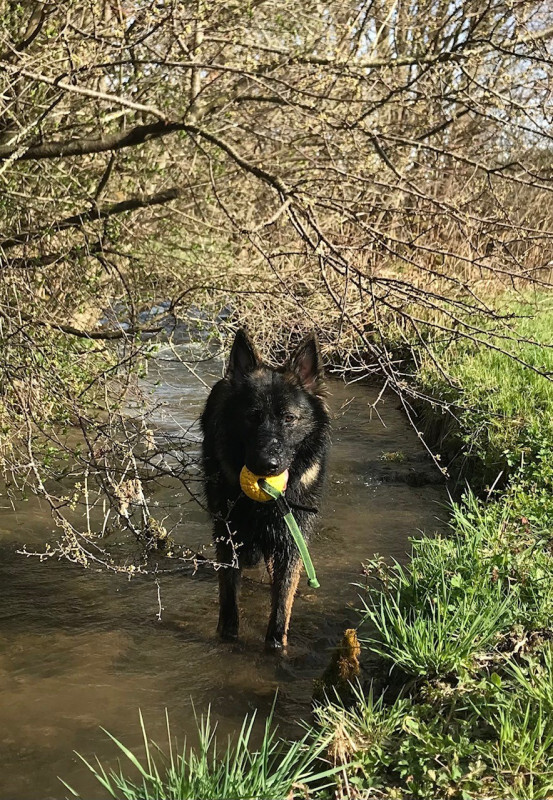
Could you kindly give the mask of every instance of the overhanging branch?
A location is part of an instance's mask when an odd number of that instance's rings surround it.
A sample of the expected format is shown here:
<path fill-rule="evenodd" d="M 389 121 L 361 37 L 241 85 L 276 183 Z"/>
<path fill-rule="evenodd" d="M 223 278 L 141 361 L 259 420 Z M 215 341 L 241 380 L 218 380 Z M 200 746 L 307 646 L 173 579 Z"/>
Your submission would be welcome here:
<path fill-rule="evenodd" d="M 186 130 L 186 126 L 182 123 L 174 122 L 168 123 L 160 122 L 136 126 L 124 131 L 98 138 L 69 139 L 62 141 L 52 141 L 30 146 L 22 150 L 22 145 L 6 145 L 0 146 L 0 160 L 6 160 L 16 156 L 14 160 L 32 160 L 53 159 L 63 157 L 79 156 L 117 150 L 142 144 L 146 141 L 159 138 L 180 130 Z M 18 151 L 23 151 L 17 156 Z"/>
<path fill-rule="evenodd" d="M 43 327 L 58 331 L 62 333 L 83 339 L 106 341 L 111 341 L 143 335 L 153 335 L 159 333 L 165 329 L 163 325 L 152 327 L 120 328 L 113 330 L 86 331 L 67 324 L 38 319 L 34 319 L 31 315 L 22 312 L 18 312 L 22 320 L 32 325 Z"/>
<path fill-rule="evenodd" d="M 117 214 L 166 203 L 175 199 L 181 195 L 181 190 L 175 186 L 166 190 L 150 195 L 143 195 L 132 197 L 118 203 L 110 204 L 103 207 L 96 207 L 30 231 L 24 231 L 10 238 L 0 241 L 0 252 L 32 241 L 44 235 L 48 235 L 72 228 L 81 227 L 88 222 L 106 219 Z"/>
<path fill-rule="evenodd" d="M 7 145 L 0 147 L 0 160 L 36 160 L 74 156 L 112 151 L 140 144 L 148 140 L 159 138 L 177 131 L 183 131 L 201 138 L 217 147 L 233 159 L 240 167 L 269 184 L 283 195 L 290 191 L 281 179 L 247 160 L 226 140 L 196 125 L 182 122 L 158 122 L 153 124 L 136 126 L 127 131 L 98 138 L 48 142 L 22 149 L 21 144 L 17 146 Z M 0 247 L 6 245 L 0 242 Z M 125 208 L 121 210 L 133 210 Z"/>

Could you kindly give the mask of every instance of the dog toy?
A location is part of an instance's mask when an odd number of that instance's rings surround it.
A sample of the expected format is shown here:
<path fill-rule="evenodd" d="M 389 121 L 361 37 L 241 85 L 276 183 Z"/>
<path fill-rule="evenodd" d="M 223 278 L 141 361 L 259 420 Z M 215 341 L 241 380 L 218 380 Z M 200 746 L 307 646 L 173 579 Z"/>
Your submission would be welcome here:
<path fill-rule="evenodd" d="M 244 493 L 251 499 L 261 502 L 266 502 L 272 499 L 276 502 L 277 509 L 281 514 L 299 551 L 305 567 L 308 579 L 308 584 L 312 589 L 320 587 L 310 555 L 305 540 L 289 506 L 284 494 L 288 479 L 288 470 L 276 476 L 257 476 L 244 466 L 240 474 L 240 484 Z"/>
<path fill-rule="evenodd" d="M 243 492 L 251 499 L 260 502 L 266 502 L 272 499 L 259 485 L 259 480 L 263 480 L 276 489 L 281 493 L 285 491 L 288 479 L 288 469 L 278 475 L 264 477 L 253 474 L 245 465 L 240 472 L 240 485 Z"/>

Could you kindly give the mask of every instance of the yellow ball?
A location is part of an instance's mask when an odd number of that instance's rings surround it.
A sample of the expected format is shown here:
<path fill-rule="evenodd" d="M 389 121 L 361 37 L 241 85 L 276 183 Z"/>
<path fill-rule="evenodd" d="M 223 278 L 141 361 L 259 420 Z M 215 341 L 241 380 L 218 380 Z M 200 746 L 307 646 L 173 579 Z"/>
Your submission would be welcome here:
<path fill-rule="evenodd" d="M 279 475 L 271 476 L 258 476 L 253 473 L 245 466 L 241 469 L 240 478 L 240 485 L 244 493 L 253 500 L 260 502 L 266 502 L 272 499 L 259 485 L 258 481 L 262 479 L 281 492 L 285 491 L 288 479 L 288 469 Z"/>

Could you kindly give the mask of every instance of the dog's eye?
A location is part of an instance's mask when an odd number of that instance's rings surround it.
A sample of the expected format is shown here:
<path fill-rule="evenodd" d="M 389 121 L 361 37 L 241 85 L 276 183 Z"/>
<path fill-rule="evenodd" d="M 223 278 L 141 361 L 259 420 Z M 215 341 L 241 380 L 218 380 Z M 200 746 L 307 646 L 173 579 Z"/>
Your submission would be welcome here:
<path fill-rule="evenodd" d="M 297 421 L 298 417 L 292 414 L 285 414 L 284 417 L 284 422 L 287 424 L 292 424 Z"/>

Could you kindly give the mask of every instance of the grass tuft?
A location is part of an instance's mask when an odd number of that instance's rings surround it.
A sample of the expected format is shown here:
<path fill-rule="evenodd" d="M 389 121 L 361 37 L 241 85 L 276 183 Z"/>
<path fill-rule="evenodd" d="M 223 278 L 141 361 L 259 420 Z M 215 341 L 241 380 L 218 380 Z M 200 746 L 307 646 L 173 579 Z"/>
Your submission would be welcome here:
<path fill-rule="evenodd" d="M 94 764 L 79 756 L 109 796 L 118 800 L 209 800 L 259 798 L 274 800 L 306 796 L 307 787 L 316 783 L 320 792 L 329 784 L 329 778 L 335 774 L 336 768 L 326 766 L 322 759 L 328 748 L 328 737 L 309 730 L 299 741 L 287 742 L 277 738 L 271 713 L 265 723 L 261 744 L 255 749 L 251 743 L 256 714 L 246 716 L 235 742 L 230 739 L 222 746 L 217 740 L 216 729 L 209 712 L 197 719 L 198 747 L 187 746 L 186 740 L 181 751 L 177 753 L 173 745 L 168 716 L 167 721 L 168 750 L 164 751 L 148 739 L 141 713 L 140 720 L 144 745 L 144 757 L 138 757 L 118 739 L 106 731 L 124 759 L 118 770 L 105 768 L 97 758 Z M 75 798 L 81 796 L 75 789 L 62 782 Z M 135 773 L 136 777 L 130 779 L 129 774 Z"/>

